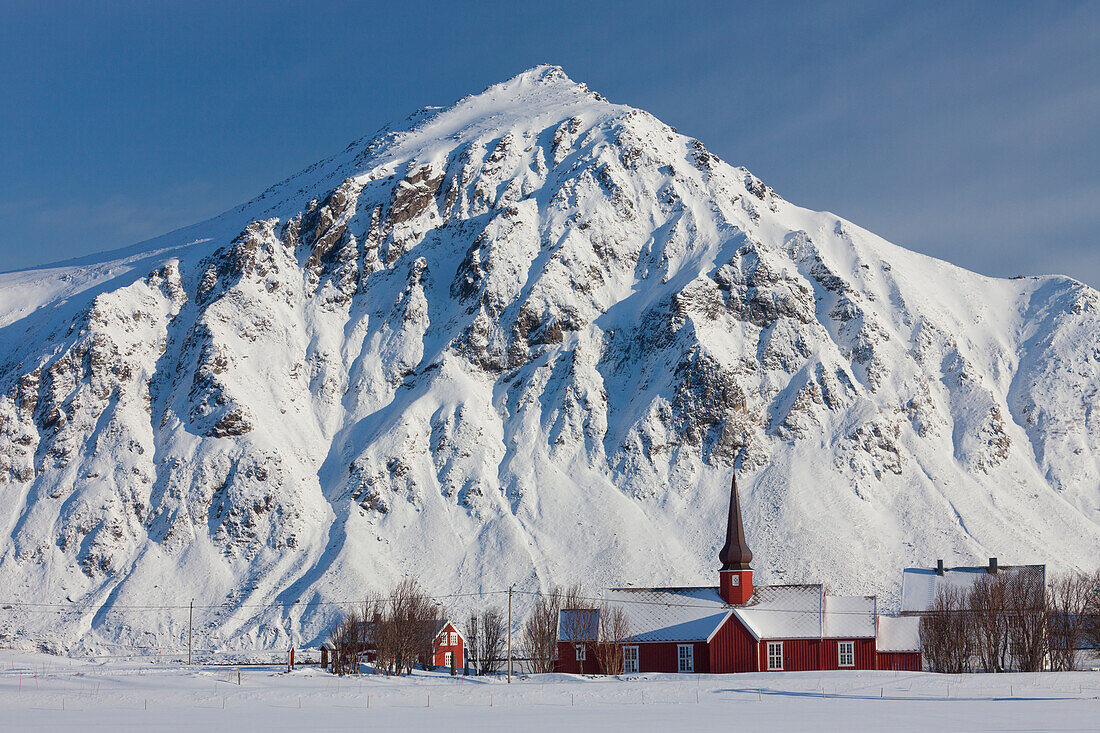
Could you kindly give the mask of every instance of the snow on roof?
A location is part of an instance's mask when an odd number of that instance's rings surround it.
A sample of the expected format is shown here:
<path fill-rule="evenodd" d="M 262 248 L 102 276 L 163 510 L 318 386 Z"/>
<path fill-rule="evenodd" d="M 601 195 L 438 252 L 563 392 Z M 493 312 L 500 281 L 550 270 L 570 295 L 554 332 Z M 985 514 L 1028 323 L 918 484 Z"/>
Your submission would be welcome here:
<path fill-rule="evenodd" d="M 920 651 L 919 626 L 920 617 L 916 616 L 895 617 L 889 616 L 879 616 L 878 621 L 878 628 L 876 648 L 880 652 Z"/>
<path fill-rule="evenodd" d="M 902 613 L 919 613 L 929 609 L 941 587 L 952 586 L 968 589 L 988 574 L 988 566 L 964 567 L 946 568 L 942 577 L 935 569 L 917 568 L 906 568 L 903 572 L 901 606 Z M 1039 573 L 1045 576 L 1045 565 L 1022 565 L 1018 566 L 1002 566 L 997 570 L 1001 573 L 1030 572 Z"/>
<path fill-rule="evenodd" d="M 635 642 L 664 642 L 707 641 L 732 614 L 758 639 L 837 638 L 873 638 L 875 634 L 875 596 L 826 596 L 824 620 L 822 616 L 822 585 L 778 585 L 756 587 L 748 603 L 736 606 L 727 605 L 715 587 L 618 588 L 607 591 L 603 599 L 608 606 L 620 606 L 627 615 L 630 639 Z M 579 611 L 562 611 L 559 624 L 559 640 L 567 641 L 571 638 L 565 627 L 565 614 Z M 586 619 L 591 625 L 587 638 L 595 638 L 598 612 L 584 611 L 591 615 Z"/>
<path fill-rule="evenodd" d="M 875 596 L 835 596 L 825 595 L 824 638 L 870 638 L 875 636 L 875 623 L 876 601 Z"/>
<path fill-rule="evenodd" d="M 734 613 L 757 639 L 821 638 L 823 632 L 821 614 L 822 585 L 778 585 L 774 586 L 758 586 L 747 604 L 733 607 Z"/>
<path fill-rule="evenodd" d="M 674 641 L 706 641 L 730 615 L 730 610 L 714 587 L 669 588 L 620 588 L 608 590 L 604 595 L 606 604 L 621 606 L 627 616 L 632 641 L 639 642 Z"/>

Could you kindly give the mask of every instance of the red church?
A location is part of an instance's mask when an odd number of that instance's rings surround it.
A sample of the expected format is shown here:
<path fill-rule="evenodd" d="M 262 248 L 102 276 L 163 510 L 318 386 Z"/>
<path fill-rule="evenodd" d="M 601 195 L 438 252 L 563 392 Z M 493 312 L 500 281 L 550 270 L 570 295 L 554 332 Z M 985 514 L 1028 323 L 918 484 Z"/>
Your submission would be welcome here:
<path fill-rule="evenodd" d="M 711 673 L 853 669 L 892 669 L 921 670 L 916 618 L 878 618 L 875 596 L 838 596 L 827 594 L 821 584 L 754 586 L 751 552 L 745 539 L 735 477 L 732 483 L 726 541 L 719 554 L 720 566 L 718 587 L 615 588 L 604 594 L 605 608 L 621 607 L 626 614 L 629 634 L 623 648 L 622 670 L 600 670 L 595 652 L 600 620 L 599 609 L 567 609 L 560 612 L 557 671 L 572 673 L 702 672 Z M 889 649 L 880 654 L 879 637 Z"/>

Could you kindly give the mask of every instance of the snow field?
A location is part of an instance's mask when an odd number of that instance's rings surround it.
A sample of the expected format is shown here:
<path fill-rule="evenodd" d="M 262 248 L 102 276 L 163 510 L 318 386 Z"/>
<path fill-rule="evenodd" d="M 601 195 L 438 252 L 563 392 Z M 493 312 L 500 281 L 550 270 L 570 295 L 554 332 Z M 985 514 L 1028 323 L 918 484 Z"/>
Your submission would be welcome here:
<path fill-rule="evenodd" d="M 536 729 L 666 731 L 729 724 L 732 719 L 747 730 L 858 730 L 907 731 L 1096 730 L 1100 719 L 1100 672 L 996 675 L 943 675 L 873 671 L 719 675 L 646 674 L 621 678 L 592 678 L 567 675 L 517 676 L 509 686 L 503 677 L 479 678 L 420 672 L 411 678 L 338 678 L 314 668 L 301 668 L 290 674 L 271 667 L 179 667 L 139 661 L 96 663 L 20 652 L 0 651 L 0 730 L 26 731 L 135 729 L 165 731 L 205 729 L 271 730 L 422 730 L 438 726 L 461 731 Z"/>

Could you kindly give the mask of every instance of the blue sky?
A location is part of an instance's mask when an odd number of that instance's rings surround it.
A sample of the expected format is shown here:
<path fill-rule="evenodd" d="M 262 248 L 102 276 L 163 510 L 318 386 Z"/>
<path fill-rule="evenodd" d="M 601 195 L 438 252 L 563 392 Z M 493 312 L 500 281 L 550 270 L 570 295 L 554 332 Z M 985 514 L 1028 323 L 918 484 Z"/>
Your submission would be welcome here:
<path fill-rule="evenodd" d="M 1100 3 L 695 3 L 483 3 L 463 8 L 454 3 L 196 2 L 178 3 L 28 3 L 0 0 L 0 270 L 27 267 L 130 244 L 219 213 L 376 128 L 427 104 L 444 105 L 539 63 L 555 63 L 611 100 L 647 109 L 732 163 L 746 166 L 794 203 L 835 212 L 897 243 L 993 276 L 1061 272 L 1100 287 Z"/>

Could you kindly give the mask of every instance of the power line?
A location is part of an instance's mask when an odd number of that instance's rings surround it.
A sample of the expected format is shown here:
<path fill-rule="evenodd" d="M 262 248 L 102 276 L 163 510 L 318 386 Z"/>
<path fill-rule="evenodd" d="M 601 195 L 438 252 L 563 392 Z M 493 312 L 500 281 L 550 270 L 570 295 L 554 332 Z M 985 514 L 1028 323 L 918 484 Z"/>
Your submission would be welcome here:
<path fill-rule="evenodd" d="M 115 604 L 98 608 L 83 606 L 76 602 L 62 603 L 25 602 L 19 601 L 0 602 L 0 610 L 17 610 L 47 613 L 67 611 L 77 613 L 106 613 L 166 611 L 182 611 L 196 609 L 235 611 L 239 609 L 273 609 L 331 607 L 355 607 L 363 604 L 366 600 L 320 601 L 304 601 L 297 600 L 292 602 L 248 603 L 234 605 L 229 603 L 213 604 Z M 821 614 L 821 609 L 762 607 L 750 604 L 736 606 L 714 603 L 699 603 L 617 598 L 611 599 L 592 596 L 583 596 L 535 591 L 513 590 L 514 593 L 537 597 L 567 599 L 598 604 L 603 603 L 650 606 L 670 608 L 694 608 L 721 611 L 733 608 L 756 612 Z M 431 600 L 463 598 L 479 598 L 496 595 L 508 595 L 509 589 L 435 595 Z M 830 615 L 874 616 L 874 611 L 834 611 L 826 608 L 824 614 Z M 629 592 L 647 593 L 641 590 Z"/>

